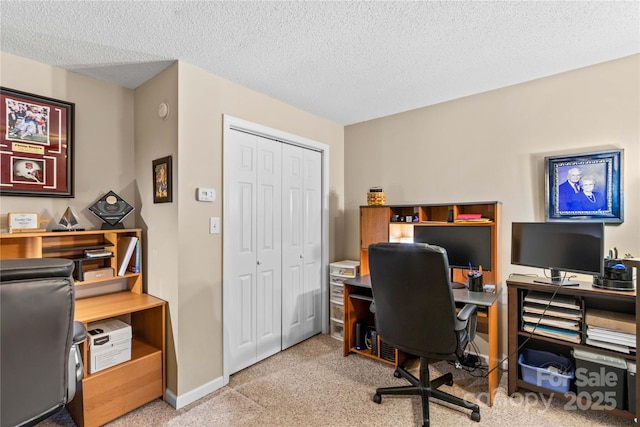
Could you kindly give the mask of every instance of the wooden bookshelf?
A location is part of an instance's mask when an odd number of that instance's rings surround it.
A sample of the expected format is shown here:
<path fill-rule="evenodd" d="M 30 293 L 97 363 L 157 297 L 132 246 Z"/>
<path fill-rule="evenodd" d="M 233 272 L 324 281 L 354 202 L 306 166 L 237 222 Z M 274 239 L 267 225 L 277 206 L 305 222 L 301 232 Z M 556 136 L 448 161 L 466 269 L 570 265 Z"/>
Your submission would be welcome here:
<path fill-rule="evenodd" d="M 118 240 L 123 237 L 141 237 L 140 229 L 120 229 L 67 232 L 38 232 L 0 235 L 1 259 L 16 258 L 68 258 L 74 260 L 75 266 L 81 273 L 98 269 L 113 269 L 113 276 L 94 280 L 78 280 L 84 277 L 76 272 L 75 291 L 76 297 L 74 318 L 86 327 L 92 322 L 113 318 L 121 320 L 130 325 L 133 331 L 131 360 L 92 374 L 88 373 L 89 348 L 86 342 L 79 347 L 84 364 L 84 377 L 75 397 L 66 407 L 79 427 L 103 425 L 157 398 L 165 398 L 165 372 L 166 302 L 143 292 L 143 281 L 142 270 L 138 273 L 127 272 L 122 276 L 118 276 Z M 95 258 L 85 257 L 85 250 L 105 249 L 113 252 L 113 256 Z"/>

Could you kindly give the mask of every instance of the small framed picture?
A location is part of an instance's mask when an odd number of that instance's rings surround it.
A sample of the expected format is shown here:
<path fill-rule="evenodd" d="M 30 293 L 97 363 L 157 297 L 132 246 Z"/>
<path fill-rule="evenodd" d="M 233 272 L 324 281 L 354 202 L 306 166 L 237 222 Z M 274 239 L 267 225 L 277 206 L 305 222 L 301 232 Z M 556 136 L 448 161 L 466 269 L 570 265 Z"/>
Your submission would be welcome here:
<path fill-rule="evenodd" d="M 546 211 L 547 221 L 581 221 L 619 223 L 623 223 L 623 199 L 622 178 L 623 150 L 610 151 L 564 156 L 554 156 L 545 158 L 546 167 L 545 176 Z"/>
<path fill-rule="evenodd" d="M 74 194 L 73 162 L 74 152 L 73 124 L 75 107 L 72 103 L 1 87 L 0 92 L 0 195 L 24 196 L 59 197 L 73 198 Z"/>
<path fill-rule="evenodd" d="M 172 202 L 172 156 L 168 156 L 159 159 L 153 160 L 152 164 L 153 174 L 153 199 L 154 203 L 159 203 Z"/>

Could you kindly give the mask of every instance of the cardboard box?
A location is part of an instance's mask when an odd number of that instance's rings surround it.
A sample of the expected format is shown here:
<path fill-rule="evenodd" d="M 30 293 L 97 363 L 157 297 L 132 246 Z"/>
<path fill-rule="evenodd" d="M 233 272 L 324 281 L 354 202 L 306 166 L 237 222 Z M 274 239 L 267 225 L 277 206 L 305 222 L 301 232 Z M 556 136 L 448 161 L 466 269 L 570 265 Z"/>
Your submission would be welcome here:
<path fill-rule="evenodd" d="M 101 321 L 88 324 L 89 360 L 89 373 L 95 373 L 131 359 L 131 347 L 132 333 L 131 326 L 117 319 L 109 319 Z"/>
<path fill-rule="evenodd" d="M 94 280 L 106 278 L 114 277 L 114 268 L 100 268 L 98 269 L 90 270 L 83 272 L 84 280 Z"/>

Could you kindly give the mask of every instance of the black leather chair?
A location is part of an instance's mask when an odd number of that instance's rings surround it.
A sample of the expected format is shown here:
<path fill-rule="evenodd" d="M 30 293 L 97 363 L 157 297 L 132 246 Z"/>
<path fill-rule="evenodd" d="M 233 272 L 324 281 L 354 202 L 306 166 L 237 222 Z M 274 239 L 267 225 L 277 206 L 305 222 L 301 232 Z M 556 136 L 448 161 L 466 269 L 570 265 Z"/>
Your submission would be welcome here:
<path fill-rule="evenodd" d="M 464 348 L 475 336 L 477 306 L 471 304 L 465 305 L 457 315 L 455 304 L 450 285 L 449 270 L 446 251 L 440 247 L 417 243 L 379 243 L 368 246 L 370 276 L 375 306 L 375 317 L 377 334 L 382 341 L 406 353 L 420 358 L 420 378 L 413 377 L 404 366 L 398 366 L 393 375 L 398 378 L 402 377 L 409 381 L 410 386 L 377 388 L 373 402 L 381 403 L 382 395 L 421 395 L 423 414 L 423 426 L 429 426 L 429 401 L 431 397 L 471 410 L 470 418 L 475 421 L 480 421 L 480 411 L 478 405 L 438 390 L 442 384 L 453 385 L 453 377 L 451 372 L 432 380 L 429 375 L 429 359 L 458 361 L 464 357 Z"/>
<path fill-rule="evenodd" d="M 74 321 L 74 283 L 72 275 L 74 265 L 72 261 L 64 259 L 7 259 L 0 261 L 0 371 L 1 378 L 0 403 L 0 423 L 2 427 L 34 425 L 60 410 L 74 397 L 77 382 L 83 376 L 83 365 L 76 346 L 86 338 L 86 331 L 82 324 Z"/>

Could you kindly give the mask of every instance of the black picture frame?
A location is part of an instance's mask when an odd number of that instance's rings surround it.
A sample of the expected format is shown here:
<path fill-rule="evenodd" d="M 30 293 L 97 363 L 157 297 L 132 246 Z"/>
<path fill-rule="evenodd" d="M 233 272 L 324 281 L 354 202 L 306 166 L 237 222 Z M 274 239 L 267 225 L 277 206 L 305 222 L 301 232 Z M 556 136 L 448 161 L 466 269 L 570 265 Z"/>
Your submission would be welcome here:
<path fill-rule="evenodd" d="M 153 203 L 161 203 L 172 202 L 172 155 L 161 158 L 152 161 L 153 181 Z"/>
<path fill-rule="evenodd" d="M 0 87 L 0 196 L 29 196 L 74 198 L 74 120 L 75 104 L 68 102 L 3 87 Z"/>
<path fill-rule="evenodd" d="M 623 223 L 623 150 L 616 150 L 561 156 L 549 156 L 545 158 L 545 167 L 546 221 L 582 221 L 616 223 Z M 576 188 L 572 188 L 572 182 L 578 178 Z"/>

